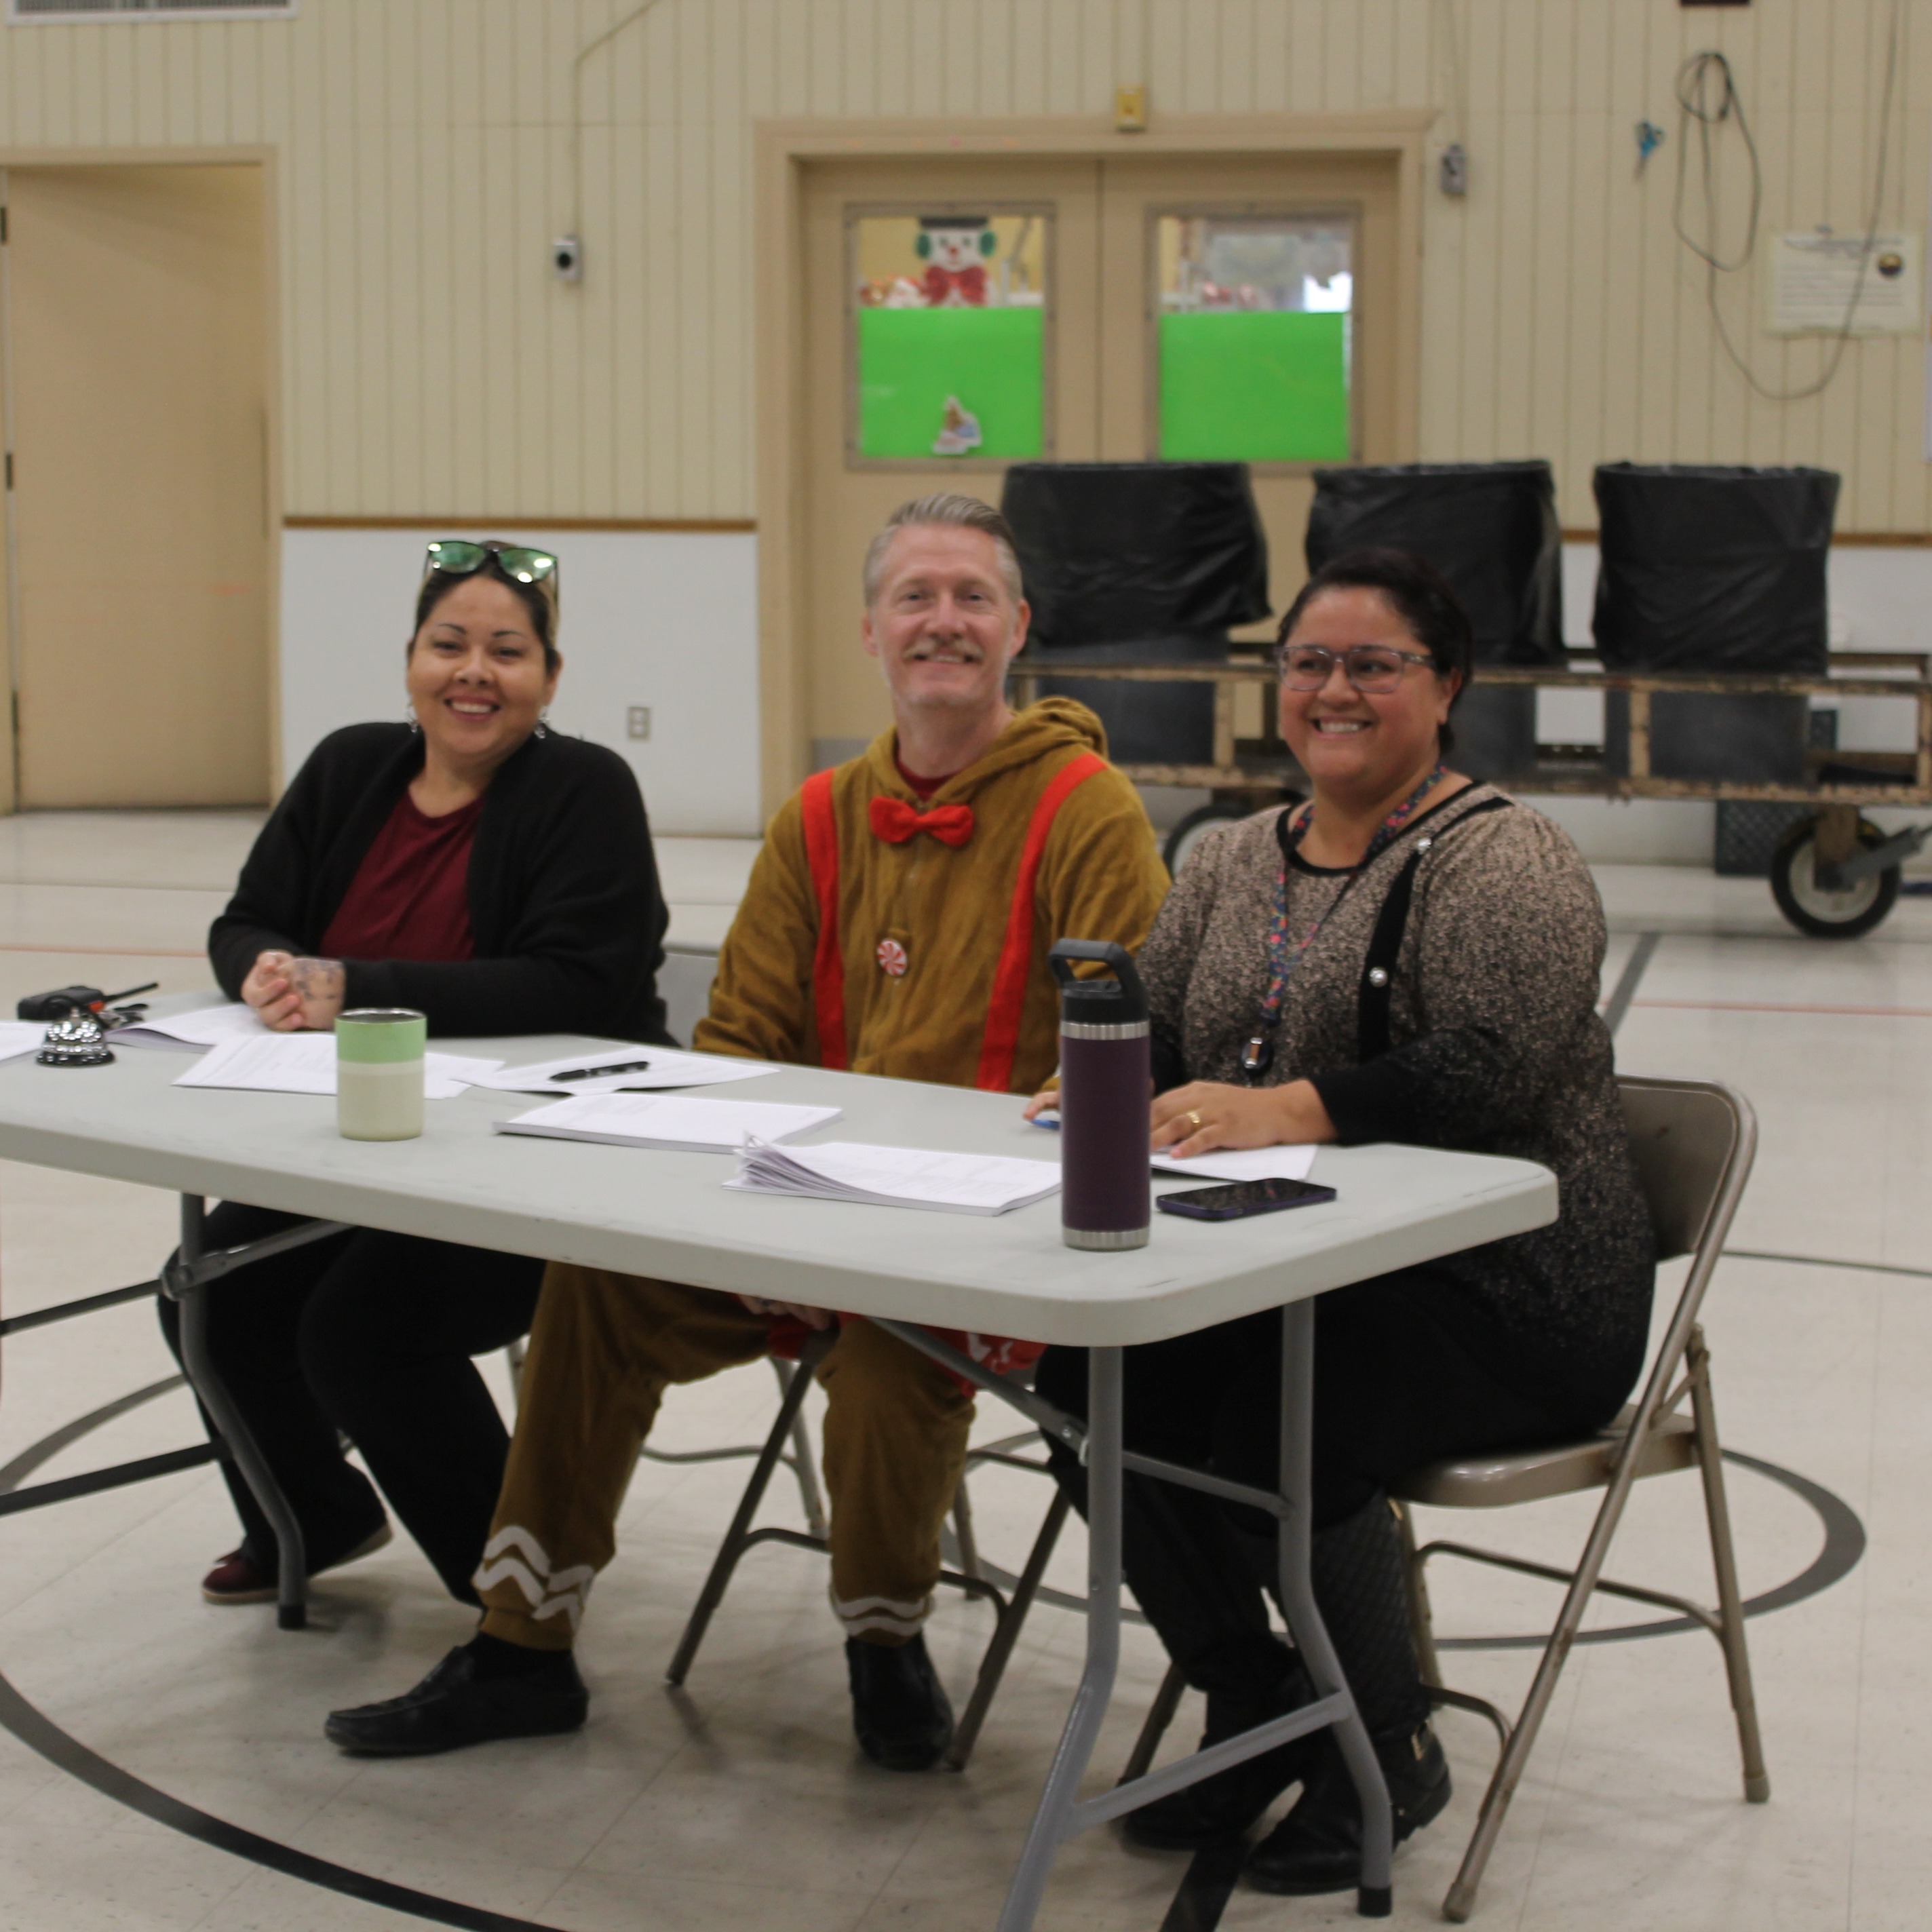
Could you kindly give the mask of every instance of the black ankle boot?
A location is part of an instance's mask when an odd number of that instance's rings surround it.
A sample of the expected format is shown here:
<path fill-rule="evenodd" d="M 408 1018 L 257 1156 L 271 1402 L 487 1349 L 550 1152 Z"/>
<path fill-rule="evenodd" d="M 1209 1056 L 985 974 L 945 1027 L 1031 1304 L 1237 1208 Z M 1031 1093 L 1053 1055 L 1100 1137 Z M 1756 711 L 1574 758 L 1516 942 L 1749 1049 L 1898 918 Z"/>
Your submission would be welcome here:
<path fill-rule="evenodd" d="M 1320 1748 L 1318 1734 L 1285 1744 L 1132 1811 L 1123 1819 L 1124 1832 L 1132 1843 L 1150 1849 L 1186 1851 L 1240 1836 L 1249 1830 L 1284 1790 L 1312 1774 Z M 1269 1696 L 1210 1691 L 1208 1700 L 1208 1721 L 1202 1742 L 1203 1749 L 1270 1720 L 1307 1702 L 1312 1692 L 1298 1668 L 1294 1684 Z"/>
<path fill-rule="evenodd" d="M 856 1638 L 848 1638 L 846 1648 L 856 1735 L 865 1756 L 885 1768 L 908 1772 L 928 1770 L 938 1762 L 953 1738 L 954 1718 L 949 1700 L 932 1665 L 921 1635 L 916 1635 L 901 1646 L 873 1645 Z"/>
<path fill-rule="evenodd" d="M 1282 1895 L 1311 1895 L 1345 1891 L 1360 1883 L 1361 1862 L 1361 1812 L 1355 1788 L 1332 1732 L 1323 1733 L 1318 1763 L 1292 1813 L 1252 1852 L 1244 1870 L 1246 1881 L 1258 1890 Z M 1449 1802 L 1452 1785 L 1447 1761 L 1431 1730 L 1426 1724 L 1410 1734 L 1376 1741 L 1376 1755 L 1388 1787 L 1396 1844 L 1402 1842 L 1440 1814 Z"/>

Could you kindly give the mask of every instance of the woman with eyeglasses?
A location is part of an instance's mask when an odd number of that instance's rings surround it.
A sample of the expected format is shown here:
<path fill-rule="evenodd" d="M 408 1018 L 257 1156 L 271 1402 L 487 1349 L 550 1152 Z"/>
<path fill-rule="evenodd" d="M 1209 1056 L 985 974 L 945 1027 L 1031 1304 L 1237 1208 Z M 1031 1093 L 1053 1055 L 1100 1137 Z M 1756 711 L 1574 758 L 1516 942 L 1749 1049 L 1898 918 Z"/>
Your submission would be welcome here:
<path fill-rule="evenodd" d="M 410 722 L 347 727 L 318 745 L 264 825 L 208 944 L 218 981 L 276 1030 L 327 1030 L 344 1008 L 404 1006 L 424 1012 L 432 1036 L 487 1036 L 568 1031 L 669 1044 L 656 984 L 667 922 L 643 800 L 630 768 L 610 750 L 548 731 L 542 720 L 559 680 L 557 560 L 545 552 L 499 543 L 431 543 L 404 662 Z M 385 1496 L 454 1596 L 467 1602 L 502 1474 L 508 1436 L 473 1358 L 524 1335 L 533 1316 L 544 1263 L 456 1244 L 359 1229 L 266 1258 L 206 1288 L 214 1361 L 302 1526 L 311 1574 L 354 1559 L 390 1540 Z M 232 1464 L 224 1465 L 244 1536 L 203 1580 L 202 1595 L 218 1604 L 273 1601 L 278 1568 L 274 1534 Z M 208 1217 L 212 1248 L 254 1240 L 295 1218 L 229 1202 Z M 344 1454 L 346 1436 L 376 1479 L 374 1486 Z M 176 1345 L 176 1309 L 162 1302 L 164 1329 Z"/>
<path fill-rule="evenodd" d="M 1377 550 L 1336 559 L 1310 579 L 1280 627 L 1280 718 L 1313 796 L 1210 832 L 1185 866 L 1138 959 L 1151 1001 L 1156 1080 L 1152 1144 L 1186 1154 L 1288 1144 L 1394 1142 L 1521 1156 L 1554 1170 L 1562 1204 L 1552 1226 L 1322 1294 L 1315 1305 L 1312 1571 L 1316 1595 L 1384 1769 L 1400 1840 L 1438 1814 L 1450 1790 L 1409 1633 L 1403 1546 L 1388 1488 L 1432 1460 L 1586 1436 L 1614 1417 L 1642 1366 L 1652 1293 L 1654 1250 L 1613 1080 L 1611 1040 L 1596 1010 L 1606 929 L 1592 877 L 1566 835 L 1537 812 L 1452 770 L 1450 714 L 1471 674 L 1471 627 L 1446 584 L 1420 560 Z M 1207 1693 L 1207 1741 L 1214 1743 L 1306 1702 L 1314 1694 L 1294 1653 L 1273 1634 L 1263 1589 L 1275 1568 L 1270 1520 L 1190 1490 L 1128 1476 L 1124 1562 L 1135 1593 L 1190 1684 Z M 1273 1312 L 1126 1353 L 1127 1445 L 1272 1490 L 1277 1474 L 1280 1318 Z M 1248 1882 L 1276 1893 L 1325 1893 L 1358 1882 L 1360 1811 L 1331 1732 L 1323 1730 L 1142 1808 L 1125 1821 L 1137 1843 L 1180 1850 L 1246 1833 L 1291 1785 L 1302 1787 L 1294 1807 L 1247 1856 Z M 1084 1411 L 1084 1352 L 1056 1348 L 1042 1362 L 1038 1386 L 1060 1406 Z M 1083 1502 L 1082 1474 L 1063 1455 L 1057 1473 Z"/>

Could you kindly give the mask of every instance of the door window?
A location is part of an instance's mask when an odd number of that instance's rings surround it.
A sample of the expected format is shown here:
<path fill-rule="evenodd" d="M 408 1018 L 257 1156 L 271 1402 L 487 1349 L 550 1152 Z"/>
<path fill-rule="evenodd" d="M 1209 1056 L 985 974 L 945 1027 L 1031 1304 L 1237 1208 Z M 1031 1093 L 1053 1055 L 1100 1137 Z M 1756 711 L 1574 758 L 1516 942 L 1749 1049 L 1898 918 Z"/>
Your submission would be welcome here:
<path fill-rule="evenodd" d="M 1039 458 L 1052 453 L 1047 346 L 1052 218 L 1045 208 L 977 207 L 897 212 L 848 211 L 850 394 L 848 460 L 864 465 L 932 465 L 935 459 L 972 465 Z"/>
<path fill-rule="evenodd" d="M 1157 453 L 1162 458 L 1294 464 L 1349 460 L 1355 447 L 1352 374 L 1355 222 L 1348 214 L 1186 213 L 1160 213 L 1153 217 Z"/>

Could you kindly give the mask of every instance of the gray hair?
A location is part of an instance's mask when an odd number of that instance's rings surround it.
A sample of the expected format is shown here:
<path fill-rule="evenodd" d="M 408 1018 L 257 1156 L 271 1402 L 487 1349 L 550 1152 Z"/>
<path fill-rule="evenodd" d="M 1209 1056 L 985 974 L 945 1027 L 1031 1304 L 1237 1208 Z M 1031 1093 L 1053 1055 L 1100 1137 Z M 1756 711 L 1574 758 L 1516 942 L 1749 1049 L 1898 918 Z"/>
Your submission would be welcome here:
<path fill-rule="evenodd" d="M 1023 599 L 1024 592 L 1015 532 L 1002 513 L 982 500 L 958 492 L 940 492 L 909 501 L 896 508 L 868 545 L 864 562 L 863 584 L 866 605 L 870 609 L 881 586 L 886 552 L 899 530 L 916 526 L 950 526 L 977 530 L 992 539 L 1004 585 L 1016 605 Z"/>

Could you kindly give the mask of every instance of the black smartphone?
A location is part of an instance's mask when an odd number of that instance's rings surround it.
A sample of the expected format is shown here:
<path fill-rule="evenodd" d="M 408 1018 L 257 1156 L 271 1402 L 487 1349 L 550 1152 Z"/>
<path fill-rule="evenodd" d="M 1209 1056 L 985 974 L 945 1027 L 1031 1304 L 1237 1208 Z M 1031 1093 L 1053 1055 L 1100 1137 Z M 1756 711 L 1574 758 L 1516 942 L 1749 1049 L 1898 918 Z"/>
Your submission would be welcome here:
<path fill-rule="evenodd" d="M 1214 1186 L 1158 1196 L 1154 1204 L 1162 1211 L 1196 1219 L 1221 1222 L 1336 1199 L 1334 1188 L 1285 1178 L 1272 1178 Z"/>

